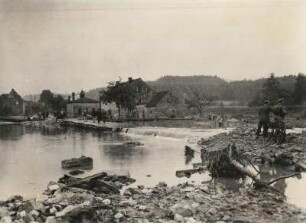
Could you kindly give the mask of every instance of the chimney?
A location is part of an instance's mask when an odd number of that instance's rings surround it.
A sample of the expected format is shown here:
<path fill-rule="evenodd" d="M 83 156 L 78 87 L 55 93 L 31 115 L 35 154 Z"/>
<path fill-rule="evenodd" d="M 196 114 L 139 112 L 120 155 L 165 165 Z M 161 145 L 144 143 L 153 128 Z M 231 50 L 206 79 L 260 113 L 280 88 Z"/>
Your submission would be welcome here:
<path fill-rule="evenodd" d="M 75 92 L 72 92 L 72 101 L 75 101 Z"/>
<path fill-rule="evenodd" d="M 130 78 L 129 76 L 128 81 L 130 84 L 133 80 L 133 78 L 131 77 Z"/>
<path fill-rule="evenodd" d="M 72 101 L 71 100 L 71 96 L 69 94 L 68 96 L 68 102 Z"/>
<path fill-rule="evenodd" d="M 80 93 L 80 98 L 84 98 L 85 97 L 85 93 L 82 89 Z"/>

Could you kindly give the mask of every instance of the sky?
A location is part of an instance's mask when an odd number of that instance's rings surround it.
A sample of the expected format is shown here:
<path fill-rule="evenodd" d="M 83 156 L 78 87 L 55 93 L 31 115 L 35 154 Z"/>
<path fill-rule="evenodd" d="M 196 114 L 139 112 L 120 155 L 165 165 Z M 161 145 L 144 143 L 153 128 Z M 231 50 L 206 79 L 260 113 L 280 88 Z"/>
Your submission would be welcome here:
<path fill-rule="evenodd" d="M 306 0 L 151 0 L 0 0 L 0 93 L 8 92 L 12 87 L 23 95 L 41 92 L 44 89 L 50 89 L 55 92 L 66 93 L 106 86 L 108 81 L 117 80 L 119 76 L 124 80 L 130 77 L 140 77 L 146 80 L 153 80 L 166 75 L 216 75 L 227 80 L 255 79 L 266 77 L 272 72 L 279 76 L 306 72 Z"/>

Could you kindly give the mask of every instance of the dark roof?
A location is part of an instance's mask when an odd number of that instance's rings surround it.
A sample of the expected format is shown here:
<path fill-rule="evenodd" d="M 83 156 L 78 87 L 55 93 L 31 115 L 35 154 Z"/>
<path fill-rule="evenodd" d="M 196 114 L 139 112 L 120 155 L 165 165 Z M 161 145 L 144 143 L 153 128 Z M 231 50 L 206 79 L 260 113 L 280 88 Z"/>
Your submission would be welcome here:
<path fill-rule="evenodd" d="M 23 98 L 13 89 L 11 89 L 10 93 L 0 95 L 1 98 L 4 99 L 14 98 L 19 100 L 23 101 Z"/>
<path fill-rule="evenodd" d="M 147 103 L 146 107 L 156 107 L 159 102 L 167 95 L 169 91 L 163 91 L 155 93 L 150 101 L 150 102 Z"/>
<path fill-rule="evenodd" d="M 11 91 L 12 92 L 8 93 L 16 98 L 21 99 L 19 100 L 23 100 L 23 98 L 13 89 L 11 89 Z"/>
<path fill-rule="evenodd" d="M 81 98 L 80 98 L 74 101 L 70 101 L 69 103 L 99 103 L 99 101 L 98 100 L 90 99 L 92 98 L 83 97 Z"/>

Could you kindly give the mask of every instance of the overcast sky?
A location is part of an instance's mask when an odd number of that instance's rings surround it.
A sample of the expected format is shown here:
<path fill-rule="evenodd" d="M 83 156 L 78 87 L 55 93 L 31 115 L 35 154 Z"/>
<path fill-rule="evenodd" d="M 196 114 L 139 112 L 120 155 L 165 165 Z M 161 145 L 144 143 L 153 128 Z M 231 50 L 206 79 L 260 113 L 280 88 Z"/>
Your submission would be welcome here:
<path fill-rule="evenodd" d="M 154 80 L 165 75 L 217 75 L 228 80 L 253 79 L 268 76 L 272 71 L 278 75 L 295 74 L 302 72 L 306 73 L 306 0 L 300 0 L 152 0 L 0 0 L 0 94 L 14 88 L 22 94 L 37 93 L 44 89 L 62 93 L 105 86 L 107 82 L 116 79 L 119 75 L 124 79 L 130 76 L 141 77 L 145 80 Z"/>

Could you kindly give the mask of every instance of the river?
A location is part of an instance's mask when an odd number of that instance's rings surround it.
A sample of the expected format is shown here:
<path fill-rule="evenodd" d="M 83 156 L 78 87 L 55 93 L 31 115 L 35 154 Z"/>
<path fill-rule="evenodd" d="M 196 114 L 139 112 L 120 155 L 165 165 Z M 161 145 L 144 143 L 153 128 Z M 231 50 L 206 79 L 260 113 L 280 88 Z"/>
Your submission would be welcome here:
<path fill-rule="evenodd" d="M 56 181 L 68 171 L 61 169 L 61 160 L 68 159 L 83 155 L 92 157 L 94 161 L 93 169 L 80 176 L 88 175 L 103 171 L 118 174 L 128 174 L 137 180 L 136 185 L 155 186 L 159 181 L 164 181 L 171 185 L 179 183 L 186 182 L 186 178 L 178 178 L 174 175 L 176 170 L 191 168 L 193 165 L 185 163 L 184 148 L 185 142 L 192 134 L 194 140 L 201 136 L 208 137 L 224 130 L 194 130 L 179 128 L 154 128 L 148 129 L 141 127 L 133 129 L 129 129 L 128 133 L 103 133 L 94 131 L 50 128 L 35 128 L 30 126 L 16 125 L 0 125 L 0 198 L 4 199 L 14 194 L 21 194 L 27 197 L 34 197 L 39 195 L 46 187 L 49 181 Z M 197 175 L 187 179 L 190 181 L 201 181 L 208 177 L 203 175 Z M 142 142 L 143 146 L 126 145 L 125 142 L 133 141 L 135 140 Z M 200 162 L 199 156 L 195 156 L 194 162 Z M 153 130 L 160 135 L 151 134 Z"/>
<path fill-rule="evenodd" d="M 85 172 L 84 176 L 103 171 L 116 174 L 128 174 L 137 180 L 134 186 L 138 185 L 153 186 L 162 181 L 170 185 L 175 185 L 179 183 L 190 182 L 200 183 L 211 179 L 207 173 L 193 175 L 189 178 L 176 178 L 175 171 L 192 168 L 192 163 L 200 162 L 199 154 L 195 153 L 194 157 L 191 162 L 187 162 L 184 152 L 184 147 L 187 141 L 196 141 L 202 137 L 207 138 L 216 134 L 229 131 L 221 129 L 206 129 L 151 127 L 140 127 L 128 129 L 124 129 L 123 133 L 104 133 L 95 131 L 51 128 L 38 128 L 20 125 L 0 125 L 0 200 L 3 200 L 14 194 L 20 194 L 29 198 L 40 196 L 49 181 L 56 181 L 68 171 L 61 168 L 61 161 L 83 155 L 92 157 L 94 161 L 93 169 Z M 292 178 L 281 181 L 275 186 L 287 195 L 289 202 L 306 209 L 306 193 L 304 189 L 306 183 L 304 173 L 302 178 Z M 223 179 L 217 179 L 230 189 L 238 188 L 244 182 L 235 180 Z M 267 178 L 281 174 L 283 170 L 261 169 Z M 124 143 L 136 140 L 142 142 L 142 146 L 128 145 Z"/>

